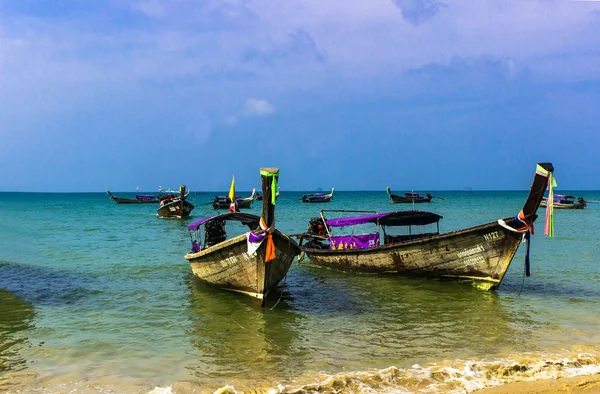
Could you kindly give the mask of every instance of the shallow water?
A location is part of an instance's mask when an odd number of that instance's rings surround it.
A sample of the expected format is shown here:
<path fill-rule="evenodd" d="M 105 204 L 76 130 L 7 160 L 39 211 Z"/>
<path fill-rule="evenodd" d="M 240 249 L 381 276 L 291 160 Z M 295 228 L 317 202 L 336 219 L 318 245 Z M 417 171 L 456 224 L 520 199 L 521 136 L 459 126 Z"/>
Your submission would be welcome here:
<path fill-rule="evenodd" d="M 70 194 L 0 193 L 0 391 L 150 392 L 186 391 L 255 390 L 310 392 L 340 390 L 347 392 L 464 392 L 513 380 L 594 372 L 600 363 L 600 241 L 600 203 L 580 211 L 555 211 L 556 236 L 553 240 L 543 236 L 543 222 L 538 220 L 531 246 L 532 276 L 523 280 L 524 248 L 520 248 L 500 288 L 492 293 L 463 282 L 341 272 L 312 266 L 308 260 L 293 265 L 283 286 L 273 292 L 267 308 L 259 308 L 246 296 L 207 288 L 194 279 L 184 255 L 190 248 L 186 225 L 195 219 L 215 214 L 206 204 L 214 193 L 195 195 L 193 217 L 185 220 L 157 219 L 155 205 L 115 205 L 105 193 Z M 442 215 L 442 233 L 515 215 L 528 194 L 520 192 L 434 192 L 445 199 L 415 206 Z M 337 192 L 330 204 L 302 204 L 298 200 L 302 193 L 282 192 L 276 207 L 277 227 L 285 233 L 303 232 L 310 217 L 317 216 L 319 209 L 367 209 L 381 211 L 412 208 L 408 204 L 391 204 L 384 192 Z M 600 200 L 600 192 L 572 192 L 591 200 Z M 259 213 L 259 204 L 248 212 Z"/>

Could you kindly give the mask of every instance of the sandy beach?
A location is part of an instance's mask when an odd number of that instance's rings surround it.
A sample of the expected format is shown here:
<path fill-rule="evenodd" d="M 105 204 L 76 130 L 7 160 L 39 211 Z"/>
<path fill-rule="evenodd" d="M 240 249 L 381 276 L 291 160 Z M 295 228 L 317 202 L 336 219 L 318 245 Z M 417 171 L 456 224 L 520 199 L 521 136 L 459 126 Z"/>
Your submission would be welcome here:
<path fill-rule="evenodd" d="M 554 379 L 539 380 L 531 382 L 517 382 L 504 385 L 499 387 L 482 389 L 475 392 L 478 394 L 502 394 L 506 393 L 521 394 L 539 394 L 562 393 L 583 394 L 600 393 L 600 374 L 594 375 L 582 376 Z"/>

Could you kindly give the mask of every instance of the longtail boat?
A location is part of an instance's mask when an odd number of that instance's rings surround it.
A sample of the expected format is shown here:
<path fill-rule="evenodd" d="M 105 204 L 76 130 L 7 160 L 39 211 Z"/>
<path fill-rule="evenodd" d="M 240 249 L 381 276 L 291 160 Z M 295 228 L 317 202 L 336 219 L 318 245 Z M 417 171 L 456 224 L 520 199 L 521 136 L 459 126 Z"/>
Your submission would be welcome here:
<path fill-rule="evenodd" d="M 425 195 L 420 194 L 413 191 L 404 193 L 404 196 L 397 195 L 392 193 L 389 187 L 386 188 L 390 200 L 394 203 L 430 203 L 433 197 L 429 192 Z"/>
<path fill-rule="evenodd" d="M 305 203 L 323 203 L 330 202 L 333 197 L 334 192 L 334 188 L 333 187 L 331 193 L 327 194 L 321 193 L 313 193 L 304 195 L 301 197 L 301 201 Z"/>
<path fill-rule="evenodd" d="M 256 299 L 263 305 L 267 295 L 286 275 L 294 259 L 300 252 L 297 242 L 288 236 L 275 229 L 275 201 L 274 194 L 279 175 L 279 168 L 264 168 L 260 170 L 262 182 L 262 216 L 238 212 L 232 212 L 201 219 L 188 226 L 192 243 L 192 251 L 184 256 L 190 263 L 193 274 L 203 282 L 212 286 L 248 295 Z M 236 222 L 246 226 L 248 230 L 227 240 L 226 224 Z"/>
<path fill-rule="evenodd" d="M 136 194 L 134 199 L 115 196 L 109 191 L 107 191 L 111 199 L 118 204 L 148 204 L 153 203 L 155 204 L 159 202 L 158 196 L 154 195 L 140 194 Z"/>
<path fill-rule="evenodd" d="M 181 218 L 189 216 L 194 208 L 194 206 L 186 200 L 189 194 L 188 190 L 186 194 L 186 185 L 181 185 L 178 194 L 172 193 L 164 193 L 160 195 L 159 207 L 157 211 L 158 218 Z"/>
<path fill-rule="evenodd" d="M 587 207 L 587 202 L 581 197 L 577 197 L 577 201 L 574 196 L 570 195 L 561 195 L 555 194 L 553 197 L 553 207 L 556 209 L 583 209 Z M 547 207 L 547 197 L 544 197 L 541 202 L 540 207 Z"/>
<path fill-rule="evenodd" d="M 252 194 L 245 198 L 239 197 L 241 196 L 236 196 L 236 200 L 237 202 L 238 208 L 244 209 L 248 209 L 252 208 L 253 203 L 256 198 L 256 189 L 253 189 Z M 231 204 L 231 198 L 228 196 L 215 196 L 212 205 L 214 210 L 221 209 L 228 209 Z"/>
<path fill-rule="evenodd" d="M 382 213 L 372 212 L 358 216 L 329 219 L 324 216 L 327 211 L 321 211 L 320 217 L 311 219 L 308 231 L 300 236 L 300 248 L 313 264 L 350 271 L 381 273 L 398 273 L 407 275 L 456 278 L 475 281 L 482 288 L 493 289 L 499 286 L 521 242 L 530 239 L 537 211 L 547 186 L 551 191 L 553 167 L 551 163 L 540 163 L 537 167 L 536 174 L 527 199 L 522 210 L 515 216 L 468 228 L 443 234 L 439 234 L 439 221 L 442 217 L 434 213 L 419 211 L 406 211 Z M 370 233 L 356 234 L 354 226 L 372 224 L 377 228 Z M 332 231 L 343 227 L 353 232 L 349 235 L 334 235 Z M 526 270 L 529 275 L 529 253 L 526 254 Z M 551 207 L 548 223 L 553 223 Z M 549 235 L 554 233 L 550 228 Z"/>

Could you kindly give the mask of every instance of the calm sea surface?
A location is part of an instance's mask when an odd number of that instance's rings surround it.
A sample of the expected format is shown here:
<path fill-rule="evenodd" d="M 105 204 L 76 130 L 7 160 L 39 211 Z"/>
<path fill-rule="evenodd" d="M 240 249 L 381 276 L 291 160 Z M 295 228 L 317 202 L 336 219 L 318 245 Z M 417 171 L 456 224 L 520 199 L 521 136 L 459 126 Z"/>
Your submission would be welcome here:
<path fill-rule="evenodd" d="M 600 372 L 600 204 L 591 203 L 584 211 L 555 211 L 556 237 L 552 240 L 543 235 L 543 209 L 531 245 L 532 276 L 523 280 L 524 247 L 520 248 L 499 290 L 490 293 L 465 282 L 348 273 L 311 266 L 308 260 L 293 265 L 284 285 L 274 291 L 268 307 L 260 309 L 249 297 L 209 288 L 196 281 L 184 256 L 190 245 L 186 225 L 199 218 L 215 214 L 206 204 L 215 193 L 193 194 L 194 211 L 188 220 L 157 219 L 155 205 L 116 205 L 105 193 L 72 194 L 0 193 L 0 392 L 113 392 L 117 393 L 224 392 L 333 392 L 364 393 L 387 392 L 465 392 L 513 381 Z M 442 215 L 442 233 L 515 215 L 521 208 L 528 192 L 472 192 L 434 192 L 445 199 L 417 206 Z M 299 233 L 320 209 L 369 209 L 381 212 L 412 208 L 405 204 L 391 204 L 383 192 L 337 192 L 330 204 L 303 204 L 298 201 L 301 192 L 282 192 L 276 207 L 277 226 L 282 232 Z M 589 200 L 600 200 L 600 192 L 570 191 Z M 250 212 L 260 214 L 259 202 Z M 127 198 L 128 193 L 113 193 Z"/>

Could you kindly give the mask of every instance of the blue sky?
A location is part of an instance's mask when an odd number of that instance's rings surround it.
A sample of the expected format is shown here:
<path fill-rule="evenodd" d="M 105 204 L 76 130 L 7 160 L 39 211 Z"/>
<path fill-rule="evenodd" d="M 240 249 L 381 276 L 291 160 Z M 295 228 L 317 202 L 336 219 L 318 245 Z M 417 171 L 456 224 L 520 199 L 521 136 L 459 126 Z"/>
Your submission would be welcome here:
<path fill-rule="evenodd" d="M 537 161 L 553 161 L 560 190 L 600 188 L 600 1 L 533 0 L 378 0 L 354 2 L 332 0 L 234 1 L 0 0 L 0 191 L 112 191 L 155 190 L 159 185 L 175 187 L 184 182 L 194 190 L 227 190 L 233 173 L 238 191 L 259 187 L 259 167 L 280 166 L 282 190 L 308 190 L 310 186 L 343 190 L 403 190 L 528 189 Z"/>

